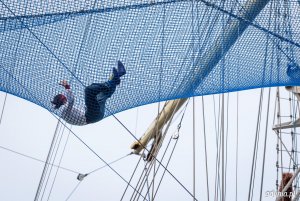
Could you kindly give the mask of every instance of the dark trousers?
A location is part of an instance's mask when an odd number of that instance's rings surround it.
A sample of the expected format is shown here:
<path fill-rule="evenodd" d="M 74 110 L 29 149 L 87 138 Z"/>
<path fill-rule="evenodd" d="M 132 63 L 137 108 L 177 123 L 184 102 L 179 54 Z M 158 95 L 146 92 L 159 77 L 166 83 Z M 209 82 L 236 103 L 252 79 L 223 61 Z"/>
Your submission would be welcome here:
<path fill-rule="evenodd" d="M 105 110 L 105 104 L 107 99 L 114 93 L 116 88 L 116 84 L 115 83 L 111 81 L 106 81 L 108 82 L 100 83 L 94 83 L 90 85 L 85 88 L 85 100 L 86 110 L 85 114 L 87 123 L 94 123 L 101 120 L 104 116 Z"/>

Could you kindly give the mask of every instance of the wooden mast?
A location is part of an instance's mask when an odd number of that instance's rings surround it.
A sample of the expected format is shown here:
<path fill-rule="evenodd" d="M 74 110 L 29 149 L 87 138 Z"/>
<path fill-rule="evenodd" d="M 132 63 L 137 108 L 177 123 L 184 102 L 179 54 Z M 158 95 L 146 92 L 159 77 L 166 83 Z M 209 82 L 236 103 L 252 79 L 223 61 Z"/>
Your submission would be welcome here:
<path fill-rule="evenodd" d="M 270 0 L 249 0 L 242 6 L 246 9 L 238 14 L 238 19 L 232 19 L 226 26 L 223 31 L 215 41 L 213 47 L 203 56 L 197 58 L 195 64 L 196 68 L 194 74 L 193 79 L 185 83 L 183 87 L 178 90 L 185 91 L 189 91 L 192 89 L 194 89 L 201 84 L 201 83 L 218 63 L 242 34 L 246 29 L 249 25 L 256 17 L 266 5 Z M 158 115 L 151 124 L 145 133 L 140 139 L 139 141 L 135 141 L 131 146 L 131 149 L 133 149 L 133 153 L 138 154 L 143 150 L 151 139 L 159 136 L 164 126 L 170 119 L 179 109 L 186 101 L 188 99 L 179 99 L 170 101 L 165 104 L 164 108 Z M 213 5 L 207 4 L 208 7 Z"/>

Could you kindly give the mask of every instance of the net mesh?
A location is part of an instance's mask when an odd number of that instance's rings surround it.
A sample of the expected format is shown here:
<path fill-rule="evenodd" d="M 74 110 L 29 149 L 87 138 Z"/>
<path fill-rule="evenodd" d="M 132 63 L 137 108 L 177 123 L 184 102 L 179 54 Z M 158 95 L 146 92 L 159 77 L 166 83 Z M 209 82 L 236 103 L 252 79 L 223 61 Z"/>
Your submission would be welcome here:
<path fill-rule="evenodd" d="M 119 60 L 125 65 L 127 72 L 113 94 L 106 102 L 105 117 L 127 109 L 154 102 L 186 97 L 228 92 L 268 86 L 300 85 L 299 62 L 300 33 L 299 24 L 300 9 L 298 1 L 270 1 L 252 22 L 240 16 L 247 16 L 249 11 L 244 1 L 215 1 L 193 0 L 111 1 L 70 1 L 34 1 L 0 0 L 0 90 L 13 94 L 37 104 L 61 116 L 61 111 L 54 109 L 51 101 L 55 95 L 65 90 L 57 83 L 63 79 L 68 80 L 75 98 L 74 105 L 78 108 L 85 108 L 85 87 L 93 83 L 102 83 L 106 81 Z M 232 33 L 232 45 L 227 49 L 228 38 L 226 39 L 227 30 L 235 23 L 239 25 L 244 23 L 245 31 L 242 26 Z M 218 44 L 223 49 L 212 63 L 205 62 Z"/>

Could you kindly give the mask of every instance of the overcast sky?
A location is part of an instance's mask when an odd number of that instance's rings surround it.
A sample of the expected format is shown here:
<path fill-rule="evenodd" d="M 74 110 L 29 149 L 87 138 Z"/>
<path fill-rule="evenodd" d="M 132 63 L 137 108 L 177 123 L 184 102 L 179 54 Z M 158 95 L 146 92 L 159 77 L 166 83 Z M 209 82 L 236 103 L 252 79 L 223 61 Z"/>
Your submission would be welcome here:
<path fill-rule="evenodd" d="M 2 160 L 0 168 L 0 200 L 33 200 L 37 190 L 44 164 L 6 150 L 2 147 L 45 161 L 56 126 L 57 120 L 52 114 L 40 107 L 16 97 L 9 95 L 7 99 L 4 113 L 0 129 L 0 156 Z M 239 121 L 238 200 L 247 200 L 248 195 L 255 134 L 260 90 L 255 90 L 239 92 Z M 127 154 L 131 151 L 129 147 L 134 139 L 113 117 L 109 117 L 96 124 L 80 127 L 73 126 L 72 131 L 77 135 L 101 157 L 108 163 Z M 127 185 L 119 176 L 107 167 L 87 176 L 68 200 L 120 200 Z M 193 127 L 192 102 L 190 102 L 183 120 L 179 139 L 172 159 L 168 169 L 189 191 L 193 193 L 193 152 L 192 145 Z M 55 163 L 58 165 L 65 142 L 67 143 L 62 160 L 61 165 L 76 172 L 84 173 L 91 172 L 105 164 L 70 133 L 67 142 L 68 132 L 64 132 Z M 227 200 L 235 200 L 235 160 L 237 117 L 236 105 L 237 93 L 230 93 L 229 98 L 228 130 L 227 175 L 226 196 Z M 207 200 L 203 133 L 201 97 L 195 98 L 196 130 L 196 196 L 198 200 Z M 273 89 L 271 100 L 266 156 L 263 196 L 263 200 L 274 200 L 274 197 L 265 197 L 266 191 L 275 191 L 276 173 L 276 135 L 270 128 L 274 117 L 275 89 Z M 216 160 L 216 138 L 213 96 L 205 96 L 205 114 L 208 155 L 208 167 L 210 195 L 210 200 L 214 199 L 215 166 Z M 122 112 L 116 115 L 127 128 L 139 138 L 147 128 L 157 114 L 158 104 L 152 104 Z M 61 169 L 57 173 L 56 179 L 49 198 L 49 192 L 57 168 L 53 167 L 51 176 L 48 182 L 48 189 L 44 192 L 43 200 L 66 200 L 72 191 L 78 183 L 77 174 Z M 157 200 L 192 200 L 191 196 L 167 173 L 157 194 Z M 254 200 L 258 200 L 259 196 L 265 127 L 267 105 L 265 101 L 263 110 L 256 175 L 256 183 L 254 191 Z M 112 165 L 112 166 L 125 180 L 129 181 L 139 157 L 135 155 L 131 155 Z M 175 132 L 180 117 L 171 126 L 159 156 L 165 148 L 171 136 Z M 135 186 L 143 168 L 141 163 L 131 185 Z M 129 189 L 125 195 L 124 200 L 129 200 L 133 189 Z M 217 109 L 219 95 L 215 95 L 215 105 Z M 1 107 L 4 100 L 4 93 L 0 94 Z M 171 140 L 170 148 L 175 144 L 175 140 Z M 160 180 L 161 174 L 157 176 L 156 183 Z M 265 100 L 267 100 L 267 89 L 265 89 Z M 287 144 L 290 138 L 286 136 Z M 227 126 L 227 117 L 225 122 Z"/>

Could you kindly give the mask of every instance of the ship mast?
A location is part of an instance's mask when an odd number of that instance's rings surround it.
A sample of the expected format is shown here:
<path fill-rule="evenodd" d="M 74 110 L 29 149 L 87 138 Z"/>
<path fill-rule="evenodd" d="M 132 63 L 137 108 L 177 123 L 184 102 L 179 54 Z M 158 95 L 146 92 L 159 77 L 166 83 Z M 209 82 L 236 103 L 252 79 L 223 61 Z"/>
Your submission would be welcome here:
<path fill-rule="evenodd" d="M 191 91 L 191 89 L 197 88 L 224 56 L 235 43 L 237 40 L 243 33 L 249 25 L 257 16 L 263 9 L 270 0 L 248 0 L 243 6 L 244 10 L 239 12 L 236 18 L 233 18 L 230 22 L 225 25 L 224 31 L 220 34 L 214 42 L 213 48 L 210 49 L 206 54 L 201 57 L 197 58 L 195 63 L 196 69 L 195 68 L 193 79 L 185 83 L 183 87 L 178 90 L 185 91 Z M 138 154 L 145 148 L 151 139 L 156 138 L 160 138 L 161 132 L 163 128 L 171 118 L 180 108 L 187 100 L 186 98 L 184 99 L 179 99 L 170 101 L 166 103 L 163 109 L 154 120 L 139 141 L 135 141 L 131 146 L 131 149 L 133 149 L 133 153 Z M 215 8 L 215 6 L 209 3 L 204 2 L 207 6 L 211 6 Z"/>

